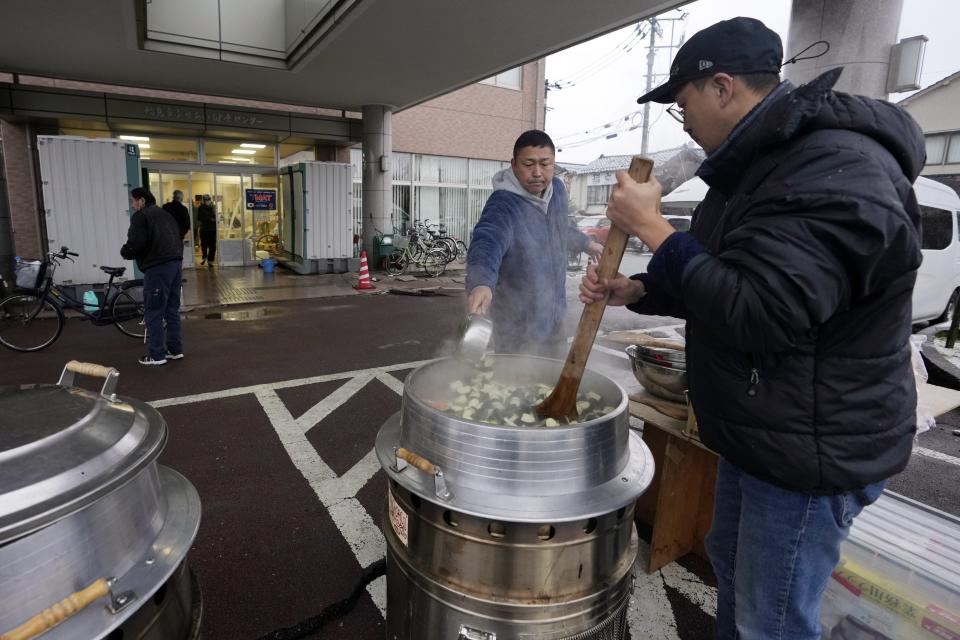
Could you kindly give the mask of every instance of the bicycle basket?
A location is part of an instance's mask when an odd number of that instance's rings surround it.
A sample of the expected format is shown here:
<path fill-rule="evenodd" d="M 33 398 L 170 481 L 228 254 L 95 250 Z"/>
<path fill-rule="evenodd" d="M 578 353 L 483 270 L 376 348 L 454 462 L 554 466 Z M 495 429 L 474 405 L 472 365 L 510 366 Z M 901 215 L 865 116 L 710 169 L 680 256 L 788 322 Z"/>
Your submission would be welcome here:
<path fill-rule="evenodd" d="M 15 264 L 15 282 L 17 288 L 36 290 L 42 286 L 45 269 L 45 264 L 40 261 L 20 261 Z"/>
<path fill-rule="evenodd" d="M 407 236 L 399 235 L 394 237 L 394 246 L 398 249 L 405 249 L 409 246 L 410 238 L 411 237 Z"/>

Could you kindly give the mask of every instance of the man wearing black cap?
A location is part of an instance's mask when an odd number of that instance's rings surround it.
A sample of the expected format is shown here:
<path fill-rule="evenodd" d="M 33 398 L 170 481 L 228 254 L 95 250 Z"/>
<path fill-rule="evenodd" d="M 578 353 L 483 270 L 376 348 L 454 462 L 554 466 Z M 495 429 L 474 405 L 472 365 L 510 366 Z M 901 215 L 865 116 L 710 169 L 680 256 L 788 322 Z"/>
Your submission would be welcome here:
<path fill-rule="evenodd" d="M 668 82 L 638 100 L 677 104 L 676 118 L 709 155 L 697 173 L 711 188 L 695 212 L 690 233 L 678 233 L 660 216 L 658 183 L 637 184 L 621 171 L 607 213 L 617 226 L 641 239 L 655 251 L 646 273 L 600 281 L 592 267 L 581 283 L 581 300 L 588 304 L 610 294 L 609 304 L 626 305 L 636 313 L 685 317 L 689 392 L 703 442 L 720 456 L 713 525 L 706 544 L 718 583 L 717 638 L 820 640 L 819 602 L 853 518 L 879 496 L 886 479 L 901 471 L 909 460 L 915 425 L 916 393 L 910 365 L 911 295 L 920 261 L 919 210 L 911 187 L 925 161 L 924 135 L 908 115 L 886 102 L 832 91 L 842 69 L 833 69 L 800 88 L 778 80 L 782 49 L 779 37 L 755 19 L 735 18 L 699 31 L 678 51 Z"/>

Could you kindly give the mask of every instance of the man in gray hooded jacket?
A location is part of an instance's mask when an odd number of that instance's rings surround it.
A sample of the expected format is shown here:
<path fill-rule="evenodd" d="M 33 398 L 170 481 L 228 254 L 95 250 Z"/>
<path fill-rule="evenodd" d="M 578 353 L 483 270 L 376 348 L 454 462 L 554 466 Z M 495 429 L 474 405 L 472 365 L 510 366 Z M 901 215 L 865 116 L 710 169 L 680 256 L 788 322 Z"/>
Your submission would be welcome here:
<path fill-rule="evenodd" d="M 498 172 L 493 179 L 494 192 L 487 201 L 473 233 L 467 260 L 468 312 L 491 315 L 494 325 L 495 348 L 500 353 L 537 353 L 543 355 L 559 355 L 562 338 L 560 334 L 565 308 L 565 284 L 567 257 L 569 251 L 584 251 L 598 259 L 604 247 L 569 225 L 567 219 L 568 197 L 563 183 L 554 177 L 555 148 L 548 134 L 538 130 L 530 130 L 520 135 L 515 144 L 510 168 Z"/>

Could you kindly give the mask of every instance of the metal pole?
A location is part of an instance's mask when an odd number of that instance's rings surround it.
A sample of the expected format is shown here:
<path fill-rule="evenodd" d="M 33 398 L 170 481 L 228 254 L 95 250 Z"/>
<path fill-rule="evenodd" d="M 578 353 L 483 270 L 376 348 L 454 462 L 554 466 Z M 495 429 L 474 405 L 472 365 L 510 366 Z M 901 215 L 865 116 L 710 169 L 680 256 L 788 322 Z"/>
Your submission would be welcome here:
<path fill-rule="evenodd" d="M 650 41 L 647 59 L 648 64 L 647 72 L 646 93 L 653 89 L 655 50 L 657 23 L 656 17 L 649 20 L 650 26 Z M 649 127 L 650 102 L 644 103 L 642 130 L 641 155 L 647 156 L 648 151 L 650 125 Z"/>
<path fill-rule="evenodd" d="M 2 146 L 2 138 L 0 138 L 0 274 L 2 281 L 12 291 L 15 282 L 14 267 L 14 248 L 12 226 L 12 220 L 10 211 L 5 170 L 4 156 Z M 6 294 L 7 290 L 2 292 Z"/>

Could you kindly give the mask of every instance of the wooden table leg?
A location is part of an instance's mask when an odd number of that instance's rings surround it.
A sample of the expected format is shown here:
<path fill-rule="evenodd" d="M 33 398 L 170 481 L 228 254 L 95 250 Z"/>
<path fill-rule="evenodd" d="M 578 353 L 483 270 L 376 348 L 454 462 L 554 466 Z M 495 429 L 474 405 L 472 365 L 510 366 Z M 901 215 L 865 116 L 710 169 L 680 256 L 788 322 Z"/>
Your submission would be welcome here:
<path fill-rule="evenodd" d="M 694 550 L 701 551 L 705 522 L 707 529 L 712 516 L 712 488 L 706 496 L 703 490 L 708 486 L 712 487 L 711 473 L 715 479 L 716 456 L 683 439 L 665 433 L 666 441 L 662 460 L 657 471 L 660 478 L 657 494 L 648 572 L 653 572 L 685 554 Z"/>

